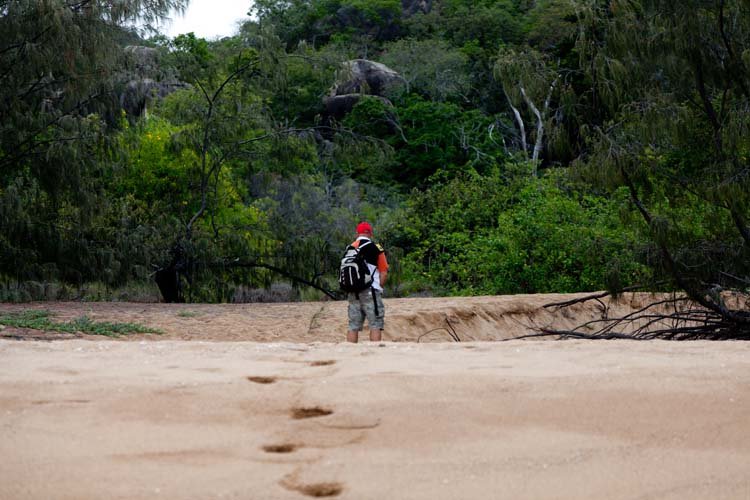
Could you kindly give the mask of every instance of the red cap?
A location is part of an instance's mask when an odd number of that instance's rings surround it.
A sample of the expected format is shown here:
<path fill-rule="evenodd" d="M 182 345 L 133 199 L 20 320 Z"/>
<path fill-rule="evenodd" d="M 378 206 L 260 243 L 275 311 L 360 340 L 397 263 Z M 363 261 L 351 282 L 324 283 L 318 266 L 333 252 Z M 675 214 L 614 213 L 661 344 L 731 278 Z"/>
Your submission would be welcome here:
<path fill-rule="evenodd" d="M 358 224 L 357 229 L 356 229 L 358 234 L 372 234 L 372 226 L 367 222 L 362 222 Z"/>

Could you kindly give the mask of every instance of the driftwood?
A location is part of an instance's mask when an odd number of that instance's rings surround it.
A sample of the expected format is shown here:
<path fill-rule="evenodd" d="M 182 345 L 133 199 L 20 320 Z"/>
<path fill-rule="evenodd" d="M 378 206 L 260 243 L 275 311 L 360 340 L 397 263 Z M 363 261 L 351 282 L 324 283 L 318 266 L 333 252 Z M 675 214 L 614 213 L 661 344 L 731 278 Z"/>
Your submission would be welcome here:
<path fill-rule="evenodd" d="M 554 308 L 558 309 L 570 306 L 576 304 L 608 297 L 609 296 L 614 296 L 615 294 L 611 292 L 601 292 L 598 293 L 579 298 L 561 302 L 546 304 L 542 307 L 547 308 Z M 636 286 L 626 287 L 616 293 L 618 294 L 640 290 L 641 290 L 645 287 L 641 285 L 634 285 Z M 656 283 L 657 285 L 663 283 Z"/>
<path fill-rule="evenodd" d="M 271 271 L 287 278 L 297 283 L 304 285 L 322 292 L 330 298 L 336 300 L 340 300 L 346 297 L 340 292 L 328 289 L 308 279 L 298 276 L 279 267 L 255 261 L 244 261 L 234 260 L 223 264 L 223 267 L 229 268 L 233 267 L 250 268 L 259 268 Z"/>
<path fill-rule="evenodd" d="M 439 327 L 428 331 L 420 335 L 417 339 L 417 343 L 419 343 L 423 337 L 434 332 L 439 331 L 446 331 L 453 341 L 457 342 L 461 342 L 461 340 L 455 329 L 451 323 L 447 315 L 445 319 L 448 328 L 443 327 Z"/>
<path fill-rule="evenodd" d="M 748 317 L 750 313 L 748 309 L 750 298 L 744 295 L 739 296 L 739 301 L 744 300 L 744 307 L 732 311 L 734 316 L 723 315 L 719 311 L 707 308 L 687 296 L 674 294 L 664 299 L 656 300 L 641 308 L 623 316 L 613 318 L 607 317 L 608 308 L 600 300 L 613 294 L 603 292 L 569 301 L 544 305 L 543 307 L 559 309 L 593 300 L 600 302 L 603 306 L 603 318 L 586 322 L 570 330 L 560 330 L 546 327 L 540 328 L 535 333 L 515 338 L 521 339 L 549 337 L 605 340 L 614 339 L 649 340 L 655 339 L 670 340 L 750 340 L 750 328 L 746 321 L 734 321 L 732 316 Z"/>

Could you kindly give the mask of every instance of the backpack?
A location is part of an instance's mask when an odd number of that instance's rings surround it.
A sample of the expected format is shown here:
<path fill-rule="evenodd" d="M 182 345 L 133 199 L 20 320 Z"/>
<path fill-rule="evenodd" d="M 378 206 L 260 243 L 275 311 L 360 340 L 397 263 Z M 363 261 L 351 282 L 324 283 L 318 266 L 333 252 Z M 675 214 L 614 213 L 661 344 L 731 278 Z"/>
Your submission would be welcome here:
<path fill-rule="evenodd" d="M 368 241 L 356 249 L 353 245 L 348 246 L 341 261 L 339 277 L 339 283 L 342 290 L 347 292 L 358 293 L 370 287 L 373 281 L 373 277 L 362 252 L 362 248 L 373 242 Z"/>

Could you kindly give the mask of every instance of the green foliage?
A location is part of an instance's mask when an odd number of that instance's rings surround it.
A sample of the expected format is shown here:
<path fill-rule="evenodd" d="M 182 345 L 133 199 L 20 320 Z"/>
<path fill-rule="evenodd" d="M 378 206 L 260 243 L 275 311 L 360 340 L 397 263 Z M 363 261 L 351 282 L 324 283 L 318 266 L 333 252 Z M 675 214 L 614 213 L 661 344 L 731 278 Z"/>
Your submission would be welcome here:
<path fill-rule="evenodd" d="M 92 151 L 100 137 L 102 118 L 109 118 L 111 126 L 116 120 L 113 103 L 105 97 L 112 90 L 123 61 L 123 50 L 119 44 L 125 25 L 139 19 L 153 19 L 166 15 L 173 7 L 182 8 L 181 0 L 146 2 L 130 0 L 115 3 L 98 1 L 69 4 L 57 1 L 46 2 L 14 0 L 3 2 L 0 20 L 0 114 L 3 118 L 0 124 L 0 179 L 4 184 L 24 170 L 40 181 L 40 187 L 54 196 L 62 196 L 69 191 L 87 194 L 89 187 L 82 184 L 95 156 Z"/>
<path fill-rule="evenodd" d="M 298 276 L 312 276 L 322 285 L 336 289 L 338 267 L 343 249 L 351 242 L 353 229 L 360 220 L 371 220 L 378 228 L 388 212 L 398 205 L 400 199 L 389 190 L 355 182 L 347 177 L 336 181 L 326 178 L 322 173 L 284 177 L 264 173 L 253 178 L 253 190 L 257 199 L 255 206 L 268 215 L 269 225 L 280 242 L 273 249 L 274 253 L 269 261 Z"/>
<path fill-rule="evenodd" d="M 568 58 L 572 55 L 578 31 L 578 21 L 575 2 L 571 2 L 567 0 L 542 0 L 535 3 L 528 16 L 527 40 L 530 45 L 536 49 L 560 58 Z M 575 62 L 569 59 L 569 64 L 574 67 Z"/>
<path fill-rule="evenodd" d="M 171 41 L 169 55 L 173 61 L 167 61 L 167 64 L 171 64 L 180 69 L 180 78 L 185 81 L 193 82 L 207 77 L 210 71 L 210 67 L 214 57 L 209 48 L 208 42 L 204 39 L 196 37 L 192 32 L 179 35 Z"/>
<path fill-rule="evenodd" d="M 182 129 L 159 117 L 155 117 L 141 122 L 137 128 L 126 132 L 122 136 L 123 145 L 126 149 L 129 161 L 127 169 L 123 169 L 115 187 L 117 194 L 137 193 L 138 199 L 158 210 L 165 210 L 171 213 L 183 214 L 183 219 L 188 212 L 196 208 L 190 188 L 192 176 L 199 160 L 194 151 L 186 150 L 176 150 L 172 143 L 174 136 L 179 134 Z"/>
<path fill-rule="evenodd" d="M 273 116 L 284 117 L 293 117 L 300 124 L 311 125 L 315 123 L 321 108 L 321 96 L 325 95 L 334 80 L 336 71 L 340 66 L 341 62 L 351 57 L 331 46 L 318 52 L 308 47 L 302 47 L 288 57 L 282 57 L 276 60 L 271 68 L 263 73 L 269 83 L 256 90 L 268 101 L 268 105 Z"/>
<path fill-rule="evenodd" d="M 336 39 L 340 40 L 360 36 L 377 41 L 389 40 L 396 36 L 399 30 L 401 11 L 401 0 L 316 0 L 308 1 L 262 0 L 254 3 L 251 12 L 256 13 L 260 25 L 271 24 L 289 49 L 293 48 L 303 41 L 307 42 L 314 46 Z"/>
<path fill-rule="evenodd" d="M 485 115 L 477 110 L 464 110 L 456 104 L 428 101 L 416 96 L 408 96 L 395 108 L 403 131 L 404 138 L 397 136 L 393 139 L 398 146 L 396 154 L 397 162 L 395 169 L 391 174 L 396 181 L 407 187 L 425 187 L 431 177 L 436 174 L 449 178 L 470 171 L 482 173 L 488 172 L 504 159 L 506 155 L 501 145 L 487 131 L 496 124 L 496 118 Z"/>
<path fill-rule="evenodd" d="M 439 293 L 464 294 L 496 294 L 587 291 L 637 283 L 648 276 L 647 268 L 637 263 L 638 250 L 633 233 L 619 220 L 619 208 L 623 202 L 622 196 L 608 199 L 578 192 L 565 182 L 564 177 L 555 174 L 539 179 L 529 178 L 527 169 L 519 173 L 496 174 L 452 181 L 430 189 L 409 202 L 391 236 L 408 253 L 404 261 L 406 289 L 427 288 Z"/>
<path fill-rule="evenodd" d="M 21 282 L 28 280 L 57 280 L 81 284 L 84 280 L 100 279 L 110 284 L 132 276 L 133 267 L 122 262 L 120 250 L 109 243 L 123 235 L 121 223 L 115 216 L 121 201 L 109 197 L 106 190 L 118 152 L 111 140 L 113 133 L 124 121 L 120 119 L 119 104 L 113 97 L 125 65 L 122 41 L 133 38 L 125 34 L 125 27 L 139 18 L 148 21 L 164 16 L 174 7 L 183 7 L 183 1 L 154 1 L 127 0 L 122 2 L 93 1 L 82 3 L 23 1 L 3 1 L 0 22 L 0 190 L 0 272 Z"/>
<path fill-rule="evenodd" d="M 387 137 L 393 130 L 396 118 L 392 108 L 383 100 L 376 97 L 368 96 L 363 96 L 343 121 L 343 125 L 360 134 L 375 137 Z"/>
<path fill-rule="evenodd" d="M 537 103 L 537 107 L 541 108 L 553 81 L 558 77 L 558 73 L 548 60 L 546 55 L 530 48 L 517 50 L 509 47 L 500 47 L 494 68 L 495 75 L 503 84 L 506 92 L 513 103 L 517 107 L 523 107 L 523 98 L 521 94 L 522 87 L 530 99 Z"/>
<path fill-rule="evenodd" d="M 454 48 L 450 47 L 448 43 L 440 40 L 425 40 L 401 39 L 386 45 L 382 60 L 387 65 L 397 71 L 404 79 L 407 85 L 407 92 L 418 94 L 429 100 L 444 101 L 451 99 L 458 100 L 469 94 L 470 78 L 467 70 L 468 58 L 466 54 Z"/>
<path fill-rule="evenodd" d="M 740 55 L 749 49 L 750 12 L 742 1 L 713 4 L 697 1 L 670 3 L 646 1 L 619 5 L 614 11 L 604 11 L 593 3 L 583 12 L 582 33 L 578 46 L 595 88 L 601 97 L 601 105 L 612 118 L 602 127 L 591 127 L 591 156 L 579 165 L 583 176 L 608 187 L 626 186 L 647 228 L 646 234 L 658 249 L 653 261 L 660 274 L 688 291 L 699 302 L 717 287 L 746 287 L 750 273 L 748 266 L 750 204 L 747 165 L 750 132 L 750 74 Z"/>
<path fill-rule="evenodd" d="M 138 333 L 143 334 L 162 334 L 160 330 L 133 323 L 118 323 L 93 321 L 85 315 L 68 322 L 58 322 L 51 319 L 49 311 L 43 310 L 26 310 L 18 313 L 12 312 L 0 315 L 0 324 L 13 327 L 67 333 L 81 333 L 91 335 L 99 335 L 113 337 Z"/>
<path fill-rule="evenodd" d="M 254 14 L 237 36 L 210 42 L 191 34 L 150 40 L 160 54 L 146 71 L 123 45 L 147 43 L 121 26 L 137 17 L 156 18 L 181 1 L 66 4 L 7 1 L 0 25 L 0 251 L 0 299 L 73 298 L 92 300 L 154 293 L 140 288 L 156 267 L 176 265 L 180 247 L 188 300 L 221 301 L 260 295 L 256 290 L 280 280 L 334 289 L 335 267 L 357 221 L 368 218 L 379 228 L 393 262 L 392 284 L 405 277 L 403 292 L 500 293 L 590 290 L 662 278 L 678 269 L 700 286 L 747 283 L 750 206 L 747 164 L 750 156 L 748 10 L 740 0 L 726 2 L 453 0 L 432 1 L 427 12 L 404 11 L 400 0 L 256 0 Z M 325 117 L 323 103 L 343 62 L 359 56 L 384 63 L 398 71 L 406 84 L 386 96 L 363 96 L 343 119 Z M 171 83 L 179 76 L 181 90 L 149 104 L 147 117 L 122 116 L 120 88 L 140 78 Z M 322 293 L 287 289 L 286 297 L 310 297 Z M 577 183 L 565 176 L 571 163 Z M 524 147 L 519 119 L 526 125 Z M 534 164 L 512 162 L 530 157 Z"/>
<path fill-rule="evenodd" d="M 522 41 L 523 36 L 522 15 L 513 0 L 495 0 L 478 2 L 465 0 L 448 0 L 444 2 L 443 20 L 445 33 L 456 46 L 461 46 L 472 41 L 477 41 L 480 47 L 494 50 L 500 43 L 517 43 Z"/>

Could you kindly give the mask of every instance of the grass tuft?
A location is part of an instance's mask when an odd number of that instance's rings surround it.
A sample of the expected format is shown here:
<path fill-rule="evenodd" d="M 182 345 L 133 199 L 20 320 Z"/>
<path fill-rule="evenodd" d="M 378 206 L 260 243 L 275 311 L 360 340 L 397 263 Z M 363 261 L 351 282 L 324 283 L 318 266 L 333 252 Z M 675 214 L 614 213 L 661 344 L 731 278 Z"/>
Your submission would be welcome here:
<path fill-rule="evenodd" d="M 179 317 L 186 318 L 191 318 L 201 316 L 202 314 L 201 312 L 186 310 L 177 313 L 178 318 Z"/>
<path fill-rule="evenodd" d="M 93 321 L 85 315 L 68 322 L 56 322 L 50 316 L 50 312 L 45 310 L 28 310 L 24 311 L 0 314 L 0 324 L 13 327 L 67 333 L 80 333 L 113 337 L 137 333 L 147 333 L 162 334 L 160 330 L 133 323 L 118 323 Z"/>

